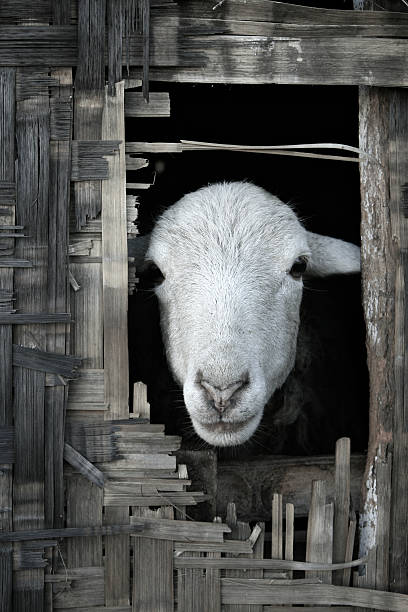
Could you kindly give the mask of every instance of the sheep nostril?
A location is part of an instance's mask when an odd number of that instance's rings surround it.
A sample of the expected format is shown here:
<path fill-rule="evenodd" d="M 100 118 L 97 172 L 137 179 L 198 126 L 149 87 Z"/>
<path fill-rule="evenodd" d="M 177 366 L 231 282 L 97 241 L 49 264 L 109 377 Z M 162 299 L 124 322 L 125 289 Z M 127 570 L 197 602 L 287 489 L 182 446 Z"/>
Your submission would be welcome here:
<path fill-rule="evenodd" d="M 205 389 L 207 396 L 215 410 L 216 410 L 221 414 L 225 412 L 231 405 L 231 400 L 238 390 L 239 391 L 247 382 L 247 377 L 242 377 L 241 379 L 230 384 L 222 388 L 211 384 L 209 381 L 203 379 L 198 382 Z"/>

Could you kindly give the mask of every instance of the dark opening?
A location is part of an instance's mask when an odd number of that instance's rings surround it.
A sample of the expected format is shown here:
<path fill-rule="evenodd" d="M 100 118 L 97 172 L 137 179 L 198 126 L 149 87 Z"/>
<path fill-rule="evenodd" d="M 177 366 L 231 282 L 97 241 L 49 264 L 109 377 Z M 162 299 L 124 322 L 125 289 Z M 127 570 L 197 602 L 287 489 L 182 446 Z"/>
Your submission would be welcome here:
<path fill-rule="evenodd" d="M 307 327 L 310 344 L 309 353 L 296 370 L 293 401 L 302 403 L 302 421 L 282 432 L 271 433 L 265 420 L 267 432 L 256 436 L 243 446 L 219 451 L 220 456 L 248 457 L 257 454 L 275 453 L 292 455 L 333 453 L 336 439 L 342 436 L 351 436 L 353 453 L 366 449 L 368 433 L 368 382 L 365 347 L 365 333 L 361 303 L 360 276 L 349 276 L 307 281 L 302 305 L 302 324 Z M 329 142 L 358 146 L 358 91 L 354 87 L 256 86 L 238 86 L 153 83 L 151 91 L 170 91 L 171 119 L 127 119 L 126 141 L 177 142 L 181 139 L 252 145 L 266 145 Z M 149 168 L 129 174 L 128 182 L 149 180 L 156 171 L 155 185 L 146 191 L 140 192 L 139 227 L 141 234 L 148 233 L 161 211 L 188 192 L 217 181 L 246 179 L 261 186 L 293 206 L 309 230 L 359 244 L 360 204 L 358 163 L 243 153 L 211 151 L 161 155 L 142 155 L 151 159 Z M 187 412 L 182 404 L 182 395 L 167 368 L 160 336 L 158 306 L 153 294 L 140 291 L 129 299 L 129 345 L 131 382 L 140 381 L 147 383 L 152 422 L 165 423 L 167 434 L 182 434 L 184 447 L 201 448 L 206 446 L 201 439 L 192 435 Z M 276 394 L 276 401 L 284 401 L 285 387 Z"/>

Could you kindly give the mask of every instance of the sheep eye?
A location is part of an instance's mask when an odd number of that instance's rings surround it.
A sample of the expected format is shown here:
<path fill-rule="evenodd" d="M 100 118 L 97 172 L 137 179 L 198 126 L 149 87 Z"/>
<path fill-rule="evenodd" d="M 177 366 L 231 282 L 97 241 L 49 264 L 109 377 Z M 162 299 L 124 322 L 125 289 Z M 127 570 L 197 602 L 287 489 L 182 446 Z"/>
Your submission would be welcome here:
<path fill-rule="evenodd" d="M 157 265 L 153 262 L 148 262 L 147 266 L 144 269 L 140 277 L 139 288 L 142 289 L 150 289 L 159 286 L 163 282 L 165 277 Z"/>
<path fill-rule="evenodd" d="M 307 259 L 304 257 L 298 257 L 293 264 L 291 270 L 290 268 L 290 273 L 293 278 L 297 279 L 301 278 L 304 273 L 305 273 L 307 266 Z"/>

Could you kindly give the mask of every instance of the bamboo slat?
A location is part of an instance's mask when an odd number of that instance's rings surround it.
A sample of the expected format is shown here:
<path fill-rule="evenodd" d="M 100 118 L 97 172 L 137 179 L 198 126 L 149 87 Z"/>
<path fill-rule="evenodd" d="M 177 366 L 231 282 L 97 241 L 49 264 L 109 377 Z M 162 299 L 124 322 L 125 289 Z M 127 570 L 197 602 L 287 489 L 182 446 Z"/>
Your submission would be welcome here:
<path fill-rule="evenodd" d="M 287 585 L 272 585 L 268 579 L 254 579 L 222 578 L 222 603 L 227 604 L 234 604 L 240 602 L 268 605 L 272 600 L 275 604 L 313 604 L 357 606 L 364 608 L 373 608 L 390 612 L 405 612 L 408 605 L 408 595 L 349 587 L 344 587 L 322 584 L 297 584 L 289 580 Z"/>
<path fill-rule="evenodd" d="M 346 549 L 349 526 L 350 500 L 350 438 L 341 438 L 336 444 L 335 483 L 334 516 L 333 551 L 333 562 L 341 562 L 345 560 Z M 343 572 L 333 574 L 333 584 L 343 584 Z"/>
<path fill-rule="evenodd" d="M 109 180 L 102 182 L 102 245 L 103 301 L 104 366 L 105 378 L 105 401 L 109 406 L 109 411 L 105 413 L 105 419 L 127 419 L 129 415 L 128 396 L 129 384 L 127 338 L 128 282 L 127 223 L 124 110 L 124 81 L 111 85 L 111 95 L 106 86 L 102 119 L 102 138 L 107 141 L 116 140 L 118 148 L 117 153 L 109 159 Z M 130 562 L 129 537 L 125 535 L 120 538 L 105 538 L 106 551 L 105 562 L 106 573 L 105 596 L 107 605 L 129 605 L 129 572 L 123 572 L 123 567 L 128 567 Z M 125 501 L 123 505 L 109 503 L 105 494 L 104 499 L 105 510 L 104 523 L 129 523 L 129 504 Z"/>
<path fill-rule="evenodd" d="M 150 537 L 144 537 L 134 540 L 134 559 L 133 592 L 132 611 L 137 612 L 150 612 L 154 610 L 158 612 L 172 612 L 174 608 L 173 599 L 173 541 L 164 539 L 162 540 Z M 170 523 L 179 523 L 171 520 L 174 515 L 173 507 L 164 507 L 156 510 L 146 508 L 132 509 L 136 512 L 135 520 L 148 520 L 152 517 L 158 521 L 164 520 Z"/>
<path fill-rule="evenodd" d="M 170 117 L 170 98 L 168 92 L 150 92 L 149 97 L 149 101 L 147 102 L 142 92 L 129 92 L 131 91 L 125 93 L 125 117 L 136 117 L 140 118 L 145 117 Z"/>
<path fill-rule="evenodd" d="M 1 202 L 4 207 L 2 218 L 3 222 L 13 224 L 15 219 L 14 206 L 8 206 L 7 203 L 15 204 L 15 171 L 14 167 L 15 117 L 15 68 L 1 68 L 0 73 L 0 191 Z M 0 325 L 0 427 L 9 427 L 13 425 L 12 392 L 12 330 L 11 325 Z M 12 530 L 12 465 L 0 464 L 0 507 L 2 511 L 0 515 L 0 532 Z M 7 612 L 11 612 L 12 606 L 12 547 L 8 544 L 0 544 L 0 578 L 2 586 L 0 593 L 0 608 Z M 0 294 L 5 311 L 12 309 L 13 281 L 13 269 L 0 269 Z M 0 305 L 0 315 L 4 311 Z"/>
<path fill-rule="evenodd" d="M 68 583 L 62 582 L 57 582 L 53 583 L 53 609 L 79 608 L 87 605 L 91 602 L 97 606 L 104 605 L 104 572 L 103 568 L 93 567 L 92 572 L 86 571 L 90 568 L 77 567 L 79 568 L 69 568 L 69 575 L 70 579 Z M 65 573 L 61 573 L 62 578 Z"/>
<path fill-rule="evenodd" d="M 26 227 L 29 238 L 16 242 L 15 257 L 33 261 L 33 268 L 16 268 L 14 275 L 15 305 L 21 313 L 27 312 L 40 313 L 47 312 L 48 245 L 50 142 L 50 119 L 48 89 L 44 88 L 44 94 L 29 98 L 29 92 L 21 95 L 17 103 L 16 126 L 17 158 L 17 183 L 16 224 Z M 45 457 L 44 452 L 45 440 L 44 421 L 45 395 L 44 391 L 45 377 L 44 373 L 16 366 L 13 370 L 16 461 L 14 468 L 13 497 L 13 525 L 15 530 L 42 528 L 45 522 L 44 490 L 45 484 Z M 41 609 L 44 597 L 44 573 L 42 568 L 19 571 L 16 575 L 13 608 L 18 612 L 29 609 Z M 46 349 L 46 334 L 44 326 L 38 324 L 29 326 L 21 325 L 15 328 L 15 339 L 17 344 L 30 346 L 34 337 L 36 345 Z M 24 82 L 26 75 L 24 71 L 19 75 L 20 83 Z M 43 71 L 40 78 L 48 79 L 48 71 Z M 33 202 L 33 192 L 37 196 Z"/>

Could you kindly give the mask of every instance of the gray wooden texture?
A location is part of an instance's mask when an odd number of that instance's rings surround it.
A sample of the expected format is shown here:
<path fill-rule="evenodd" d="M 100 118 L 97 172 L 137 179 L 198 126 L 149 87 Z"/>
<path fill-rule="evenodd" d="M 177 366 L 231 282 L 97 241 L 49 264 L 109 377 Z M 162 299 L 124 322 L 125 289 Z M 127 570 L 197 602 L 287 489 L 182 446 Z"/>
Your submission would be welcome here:
<path fill-rule="evenodd" d="M 14 146 L 15 122 L 15 68 L 2 68 L 0 72 L 0 184 L 6 188 L 0 190 L 3 213 L 1 217 L 3 223 L 14 224 L 15 217 L 13 205 L 7 206 L 7 202 L 14 199 L 4 197 L 6 189 L 15 193 Z M 0 427 L 10 427 L 13 422 L 12 395 L 12 386 L 10 382 L 12 378 L 12 325 L 0 325 Z M 0 608 L 6 612 L 11 612 L 12 600 L 12 547 L 8 544 L 0 544 Z M 12 465 L 2 464 L 0 468 L 0 506 L 2 510 L 0 517 L 0 532 L 12 530 Z M 0 269 L 0 292 L 4 297 L 4 308 L 12 309 L 11 297 L 13 290 L 13 269 Z"/>

